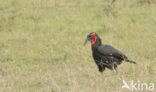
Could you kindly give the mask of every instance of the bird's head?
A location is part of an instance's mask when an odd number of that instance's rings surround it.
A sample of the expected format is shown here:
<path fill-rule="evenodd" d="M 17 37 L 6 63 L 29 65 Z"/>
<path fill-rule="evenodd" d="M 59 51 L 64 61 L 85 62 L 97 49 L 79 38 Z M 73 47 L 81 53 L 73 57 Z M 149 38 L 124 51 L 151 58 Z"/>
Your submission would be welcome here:
<path fill-rule="evenodd" d="M 97 34 L 98 33 L 92 32 L 88 35 L 87 36 L 87 37 L 84 43 L 85 46 L 89 40 L 92 46 L 93 45 L 94 45 L 98 39 L 100 39 Z M 100 40 L 100 42 L 101 42 L 101 41 Z"/>

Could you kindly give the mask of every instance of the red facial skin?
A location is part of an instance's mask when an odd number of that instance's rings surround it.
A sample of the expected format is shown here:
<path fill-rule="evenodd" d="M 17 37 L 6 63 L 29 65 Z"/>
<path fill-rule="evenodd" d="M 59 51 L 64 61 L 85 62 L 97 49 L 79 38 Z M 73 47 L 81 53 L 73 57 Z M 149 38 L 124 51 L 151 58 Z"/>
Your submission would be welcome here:
<path fill-rule="evenodd" d="M 93 46 L 94 45 L 97 39 L 96 35 L 95 37 L 96 34 L 95 33 L 91 33 L 93 34 L 89 35 L 95 39 L 90 40 L 90 42 Z"/>

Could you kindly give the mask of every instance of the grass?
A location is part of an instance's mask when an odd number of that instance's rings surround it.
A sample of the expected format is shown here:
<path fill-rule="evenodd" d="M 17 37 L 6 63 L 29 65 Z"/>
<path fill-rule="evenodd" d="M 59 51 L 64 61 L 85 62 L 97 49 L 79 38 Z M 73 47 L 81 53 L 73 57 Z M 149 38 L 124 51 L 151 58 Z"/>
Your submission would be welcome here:
<path fill-rule="evenodd" d="M 151 82 L 156 84 L 156 62 L 156 41 L 155 43 L 156 35 L 156 2 L 153 0 L 116 0 L 111 6 L 111 0 L 102 0 L 104 1 L 96 0 L 74 0 L 76 1 L 68 0 L 19 0 L 0 0 L 0 91 L 3 92 L 126 92 L 131 90 L 121 89 L 122 85 L 123 85 L 122 80 L 130 81 L 132 80 L 150 83 Z M 83 43 L 86 37 L 91 32 L 97 32 L 102 40 L 103 44 L 109 44 L 115 47 L 127 55 L 131 59 L 136 61 L 137 65 L 126 63 L 121 64 L 118 69 L 119 74 L 116 74 L 112 71 L 106 69 L 103 74 L 99 74 L 97 67 L 93 61 L 91 52 L 90 45 L 83 47 Z M 142 91 L 146 92 L 146 90 Z"/>

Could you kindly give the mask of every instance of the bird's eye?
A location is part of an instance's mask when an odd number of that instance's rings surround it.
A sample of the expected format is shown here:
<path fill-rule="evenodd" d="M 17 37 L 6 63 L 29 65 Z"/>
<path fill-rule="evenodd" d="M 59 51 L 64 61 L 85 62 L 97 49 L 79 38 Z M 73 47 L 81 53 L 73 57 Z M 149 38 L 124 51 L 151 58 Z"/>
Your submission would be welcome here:
<path fill-rule="evenodd" d="M 90 36 L 92 35 L 88 35 L 88 38 L 92 37 Z"/>

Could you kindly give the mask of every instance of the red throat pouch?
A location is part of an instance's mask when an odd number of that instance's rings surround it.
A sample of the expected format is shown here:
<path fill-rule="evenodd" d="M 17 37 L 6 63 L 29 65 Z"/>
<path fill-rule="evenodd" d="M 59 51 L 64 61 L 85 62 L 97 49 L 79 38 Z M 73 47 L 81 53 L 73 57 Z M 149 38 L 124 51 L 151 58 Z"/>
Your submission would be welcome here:
<path fill-rule="evenodd" d="M 92 45 L 94 45 L 97 39 L 98 38 L 94 36 L 94 37 L 95 38 L 90 41 Z"/>

